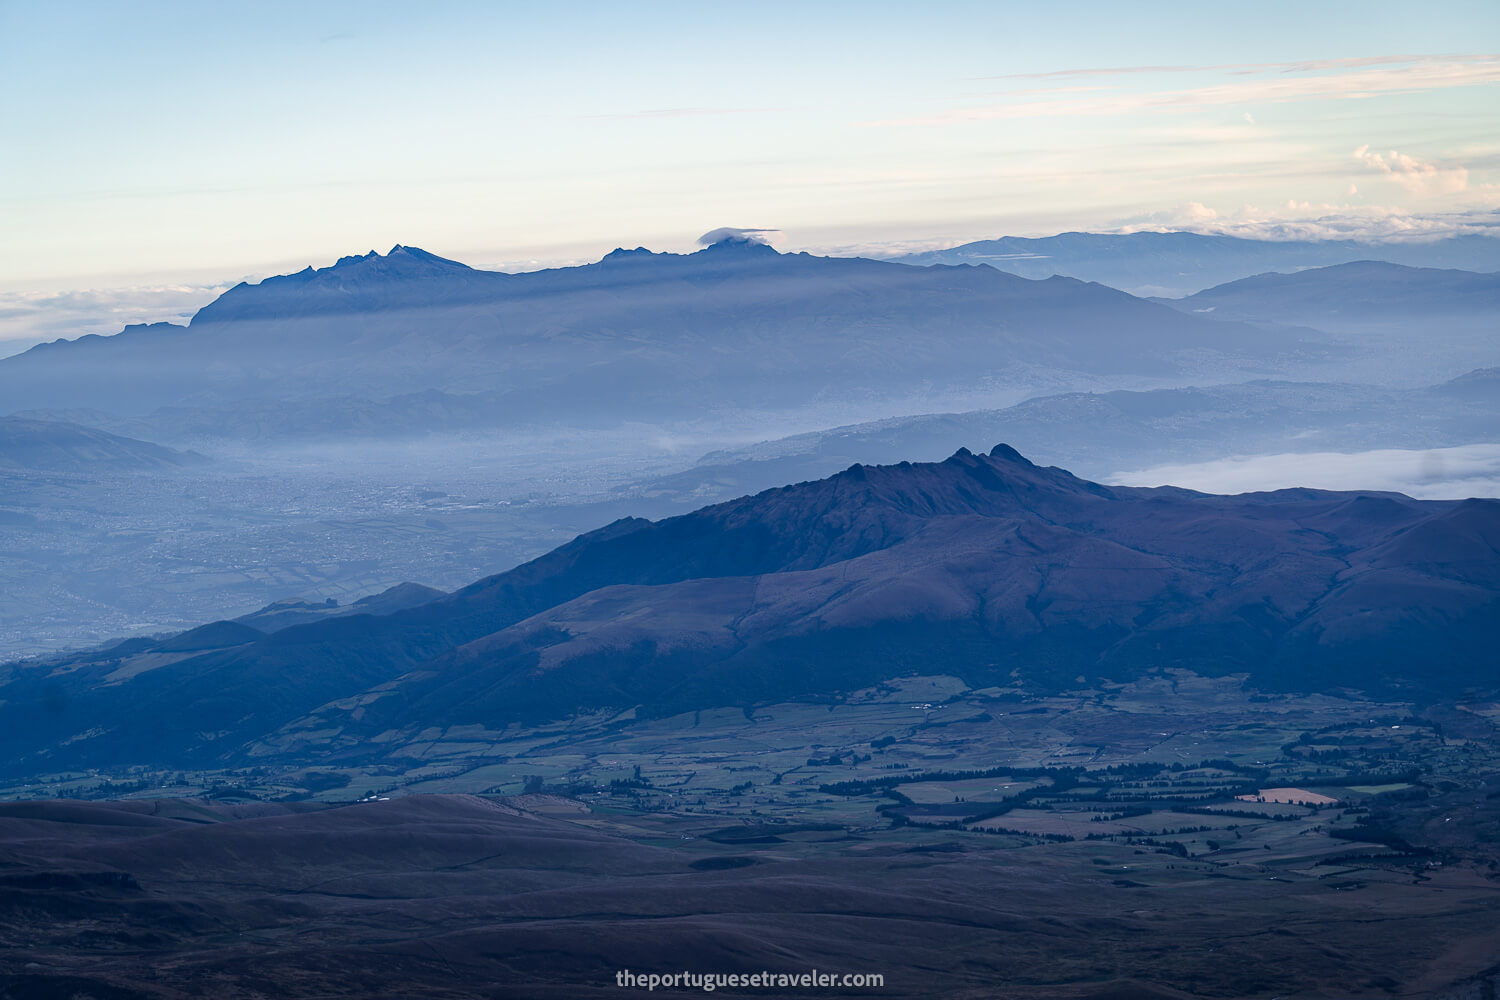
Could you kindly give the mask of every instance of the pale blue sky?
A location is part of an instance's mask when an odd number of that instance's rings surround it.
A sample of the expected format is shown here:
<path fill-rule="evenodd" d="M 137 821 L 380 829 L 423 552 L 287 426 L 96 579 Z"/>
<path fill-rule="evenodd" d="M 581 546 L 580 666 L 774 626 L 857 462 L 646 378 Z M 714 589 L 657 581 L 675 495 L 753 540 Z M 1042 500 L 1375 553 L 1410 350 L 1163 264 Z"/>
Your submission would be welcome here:
<path fill-rule="evenodd" d="M 1500 196 L 1500 3 L 1266 3 L 1251 5 L 1073 3 L 437 4 L 0 3 L 0 293 L 33 318 L 0 323 L 0 339 L 24 335 L 46 294 L 59 324 L 79 291 L 133 289 L 175 304 L 222 282 L 407 242 L 487 267 L 585 259 L 622 244 L 677 250 L 717 225 L 779 227 L 784 249 L 879 247 L 1075 229 L 1182 223 L 1238 231 L 1376 232 L 1448 228 L 1490 216 Z"/>

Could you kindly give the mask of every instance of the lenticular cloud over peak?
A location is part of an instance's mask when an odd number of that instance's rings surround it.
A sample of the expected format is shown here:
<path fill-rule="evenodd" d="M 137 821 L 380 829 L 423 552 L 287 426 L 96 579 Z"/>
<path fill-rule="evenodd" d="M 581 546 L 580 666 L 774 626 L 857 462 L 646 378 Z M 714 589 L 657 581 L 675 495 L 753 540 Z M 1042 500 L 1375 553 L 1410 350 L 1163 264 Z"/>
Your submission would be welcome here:
<path fill-rule="evenodd" d="M 780 232 L 776 229 L 745 228 L 733 227 L 719 227 L 700 236 L 697 241 L 700 246 L 709 246 L 724 243 L 739 243 L 768 244 L 768 238 L 760 234 Z"/>

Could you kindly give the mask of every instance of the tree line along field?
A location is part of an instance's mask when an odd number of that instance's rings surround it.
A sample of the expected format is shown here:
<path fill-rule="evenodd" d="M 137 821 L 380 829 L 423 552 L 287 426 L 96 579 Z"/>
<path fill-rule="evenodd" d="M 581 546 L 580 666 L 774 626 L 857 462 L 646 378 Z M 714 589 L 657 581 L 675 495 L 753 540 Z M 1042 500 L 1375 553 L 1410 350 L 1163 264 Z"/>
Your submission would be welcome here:
<path fill-rule="evenodd" d="M 725 827 L 838 831 L 861 836 L 995 838 L 1016 847 L 1075 842 L 1115 844 L 1218 865 L 1269 865 L 1319 878 L 1367 862 L 1425 867 L 1442 859 L 1412 833 L 1414 818 L 1443 796 L 1481 787 L 1499 771 L 1493 721 L 1481 710 L 1430 710 L 1333 698 L 1284 698 L 1244 694 L 1234 678 L 1212 679 L 1175 671 L 1129 685 L 1038 699 L 1000 688 L 973 691 L 951 676 L 904 678 L 830 704 L 796 703 L 699 711 L 660 719 L 590 716 L 541 727 L 489 731 L 473 726 L 387 734 L 373 747 L 350 748 L 314 720 L 252 750 L 250 759 L 214 772 L 161 772 L 139 767 L 117 774 L 49 774 L 3 790 L 6 797 L 187 797 L 245 800 L 342 802 L 421 793 L 546 794 L 576 802 L 597 820 L 698 838 Z M 317 766 L 298 765 L 322 749 Z"/>

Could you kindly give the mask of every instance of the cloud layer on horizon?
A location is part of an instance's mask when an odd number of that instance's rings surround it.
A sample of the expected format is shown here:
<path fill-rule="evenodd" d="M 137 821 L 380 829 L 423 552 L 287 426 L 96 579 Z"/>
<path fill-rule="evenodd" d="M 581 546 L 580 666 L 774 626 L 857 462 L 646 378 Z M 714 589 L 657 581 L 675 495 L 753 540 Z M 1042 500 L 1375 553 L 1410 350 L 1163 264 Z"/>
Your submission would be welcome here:
<path fill-rule="evenodd" d="M 160 322 L 186 323 L 194 313 L 228 288 L 232 282 L 209 285 L 183 285 L 151 284 L 139 286 L 39 292 L 0 291 L 0 357 L 18 353 L 35 344 L 90 335 L 114 335 L 127 325 Z"/>
<path fill-rule="evenodd" d="M 1486 235 L 1500 237 L 1500 210 L 1477 210 L 1420 215 L 1398 206 L 1289 202 L 1267 208 L 1247 204 L 1232 212 L 1219 212 L 1198 202 L 1188 202 L 1174 208 L 1119 220 L 1114 229 L 1122 233 L 1179 230 L 1275 241 L 1322 240 L 1352 240 L 1372 243 L 1434 240 L 1458 235 Z"/>
<path fill-rule="evenodd" d="M 1322 489 L 1397 492 L 1421 499 L 1462 499 L 1470 497 L 1500 497 L 1500 443 L 1425 450 L 1386 449 L 1355 453 L 1310 452 L 1234 457 L 1199 463 L 1167 464 L 1116 473 L 1105 480 L 1115 485 L 1154 486 L 1173 485 L 1212 493 L 1231 494 L 1301 487 Z"/>

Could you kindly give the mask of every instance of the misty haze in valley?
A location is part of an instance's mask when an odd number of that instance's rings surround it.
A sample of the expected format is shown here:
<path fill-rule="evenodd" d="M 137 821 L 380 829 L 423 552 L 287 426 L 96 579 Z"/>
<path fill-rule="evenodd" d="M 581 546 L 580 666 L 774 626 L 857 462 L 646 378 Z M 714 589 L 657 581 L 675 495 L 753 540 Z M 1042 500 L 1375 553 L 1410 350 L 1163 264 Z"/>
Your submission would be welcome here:
<path fill-rule="evenodd" d="M 277 600 L 349 603 L 405 581 L 449 589 L 621 516 L 665 516 L 711 501 L 832 474 L 850 465 L 933 459 L 1002 441 L 1101 481 L 1148 483 L 1153 468 L 1226 458 L 1396 449 L 1418 453 L 1400 487 L 1423 496 L 1445 449 L 1494 442 L 1499 383 L 1488 363 L 1500 276 L 1400 264 L 1336 263 L 1282 274 L 1249 274 L 1179 299 L 1148 300 L 1073 278 L 1035 276 L 1038 266 L 1091 274 L 1079 261 L 1120 259 L 1170 272 L 1192 234 L 1057 237 L 1024 261 L 917 256 L 908 263 L 778 253 L 761 235 L 730 231 L 689 255 L 619 249 L 592 265 L 516 274 L 482 271 L 405 245 L 230 289 L 182 326 L 159 324 L 41 345 L 0 363 L 0 477 L 14 484 L 0 508 L 15 541 L 0 574 L 48 585 L 4 587 L 0 650 L 15 656 L 244 614 Z M 1488 245 L 1471 238 L 1420 244 L 1264 244 L 1220 236 L 1208 242 L 1216 268 L 1350 257 L 1444 262 Z M 1266 462 L 1261 479 L 1238 477 L 1242 490 L 1292 485 Z M 1493 482 L 1495 462 L 1464 474 Z M 1431 330 L 1450 332 L 1434 351 Z"/>

